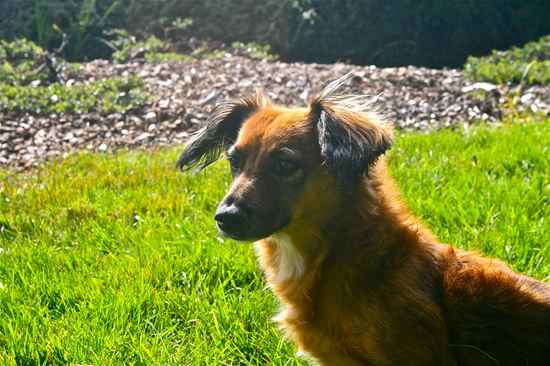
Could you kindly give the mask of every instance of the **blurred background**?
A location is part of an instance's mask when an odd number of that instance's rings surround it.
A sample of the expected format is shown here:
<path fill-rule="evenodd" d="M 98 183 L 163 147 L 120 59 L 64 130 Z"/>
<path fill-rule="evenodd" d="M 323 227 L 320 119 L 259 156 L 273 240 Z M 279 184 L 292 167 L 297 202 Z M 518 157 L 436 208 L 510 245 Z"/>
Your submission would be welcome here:
<path fill-rule="evenodd" d="M 420 130 L 454 126 L 482 121 L 497 122 L 505 115 L 518 115 L 524 112 L 550 115 L 550 1 L 546 0 L 264 0 L 0 0 L 0 166 L 31 167 L 48 158 L 82 149 L 106 151 L 122 147 L 181 143 L 204 123 L 212 107 L 220 100 L 239 97 L 258 88 L 264 89 L 274 102 L 287 105 L 302 105 L 326 83 L 352 71 L 356 78 L 342 91 L 376 96 L 379 108 L 399 129 Z"/>
<path fill-rule="evenodd" d="M 546 0 L 396 0 L 392 1 L 380 0 L 207 0 L 203 1 L 187 0 L 1 0 L 0 5 L 0 38 L 11 40 L 25 36 L 47 50 L 61 46 L 64 33 L 68 40 L 62 54 L 69 62 L 111 57 L 121 46 L 123 35 L 141 40 L 154 36 L 167 43 L 175 52 L 184 52 L 238 42 L 252 42 L 267 46 L 283 60 L 329 63 L 339 61 L 361 64 L 374 64 L 379 66 L 418 65 L 433 67 L 454 67 L 462 65 L 469 55 L 483 55 L 494 49 L 504 49 L 514 45 L 521 45 L 550 32 L 550 2 Z"/>

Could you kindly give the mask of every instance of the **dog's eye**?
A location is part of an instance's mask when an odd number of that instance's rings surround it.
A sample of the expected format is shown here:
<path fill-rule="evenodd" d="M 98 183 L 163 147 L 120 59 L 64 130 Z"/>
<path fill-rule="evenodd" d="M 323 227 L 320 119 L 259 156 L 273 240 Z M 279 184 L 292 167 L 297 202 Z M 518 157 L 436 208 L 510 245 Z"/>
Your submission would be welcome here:
<path fill-rule="evenodd" d="M 232 155 L 234 156 L 229 156 L 228 158 L 230 165 L 231 171 L 234 175 L 235 174 L 239 171 L 241 163 L 241 162 L 238 156 Z"/>
<path fill-rule="evenodd" d="M 277 160 L 274 165 L 273 168 L 273 173 L 278 176 L 281 177 L 290 177 L 297 173 L 299 170 L 299 166 L 295 163 L 289 160 Z"/>

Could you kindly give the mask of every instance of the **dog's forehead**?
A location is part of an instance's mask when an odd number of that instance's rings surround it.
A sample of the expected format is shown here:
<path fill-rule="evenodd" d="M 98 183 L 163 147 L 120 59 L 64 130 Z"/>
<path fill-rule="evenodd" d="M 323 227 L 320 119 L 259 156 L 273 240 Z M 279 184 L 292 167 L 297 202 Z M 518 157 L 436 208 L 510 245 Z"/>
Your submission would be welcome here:
<path fill-rule="evenodd" d="M 284 144 L 295 138 L 302 136 L 309 131 L 309 111 L 306 109 L 289 109 L 273 107 L 261 109 L 248 118 L 243 124 L 241 128 L 235 145 L 241 149 L 245 149 L 253 147 L 268 146 Z"/>

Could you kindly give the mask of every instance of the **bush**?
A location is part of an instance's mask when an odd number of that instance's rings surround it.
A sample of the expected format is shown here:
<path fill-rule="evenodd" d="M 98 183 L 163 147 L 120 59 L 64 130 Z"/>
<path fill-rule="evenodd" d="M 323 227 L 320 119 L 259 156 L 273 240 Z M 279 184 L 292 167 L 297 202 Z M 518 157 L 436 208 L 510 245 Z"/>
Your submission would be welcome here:
<path fill-rule="evenodd" d="M 233 42 L 231 45 L 231 51 L 236 54 L 240 55 L 254 59 L 263 60 L 274 61 L 278 59 L 280 56 L 272 52 L 271 46 L 267 45 L 259 44 L 255 42 L 244 43 L 240 42 Z"/>
<path fill-rule="evenodd" d="M 61 44 L 62 32 L 67 33 L 69 42 L 63 55 L 70 60 L 82 60 L 110 56 L 113 51 L 104 41 L 106 31 L 120 27 L 145 39 L 152 35 L 170 42 L 178 52 L 191 53 L 192 49 L 186 45 L 200 45 L 202 40 L 212 40 L 227 44 L 235 42 L 267 44 L 285 60 L 322 62 L 347 61 L 358 64 L 376 64 L 386 66 L 412 64 L 430 66 L 461 66 L 469 55 L 480 56 L 494 49 L 503 49 L 530 41 L 550 32 L 550 2 L 546 0 L 488 0 L 484 1 L 468 0 L 268 0 L 259 2 L 254 0 L 17 0 L 2 0 L 0 4 L 0 38 L 28 37 L 48 50 Z"/>
<path fill-rule="evenodd" d="M 296 40 L 284 54 L 291 59 L 321 62 L 348 61 L 359 64 L 377 64 L 387 66 L 413 64 L 436 67 L 447 66 L 461 66 L 469 55 L 484 55 L 492 49 L 503 49 L 530 41 L 550 32 L 550 2 L 546 0 L 488 0 L 484 1 L 470 0 L 399 0 L 395 1 L 379 0 L 299 0 L 302 9 L 312 20 L 297 30 Z"/>
<path fill-rule="evenodd" d="M 139 77 L 132 77 L 127 79 L 122 78 L 102 80 L 87 84 L 78 84 L 70 86 L 59 84 L 52 84 L 48 86 L 38 87 L 0 84 L 0 111 L 14 111 L 27 112 L 35 114 L 68 113 L 83 113 L 95 111 L 103 113 L 118 112 L 122 113 L 138 107 L 147 101 L 147 97 L 142 90 L 143 82 Z"/>
<path fill-rule="evenodd" d="M 51 50 L 60 46 L 63 41 L 63 34 L 67 35 L 67 44 L 63 51 L 63 55 L 67 60 L 78 61 L 96 58 L 108 58 L 112 51 L 102 41 L 104 30 L 113 28 L 123 17 L 122 0 L 1 0 L 0 5 L 0 38 L 12 40 L 18 38 L 27 38 L 33 40 L 45 49 Z"/>
<path fill-rule="evenodd" d="M 146 41 L 137 41 L 135 36 L 133 36 L 124 30 L 114 30 L 115 39 L 110 44 L 112 48 L 116 50 L 112 56 L 113 60 L 117 62 L 122 63 L 141 58 L 147 59 L 152 58 L 152 55 L 156 55 L 160 53 L 165 53 L 170 49 L 170 45 L 154 36 L 150 36 Z"/>
<path fill-rule="evenodd" d="M 0 40 L 0 83 L 11 85 L 26 85 L 31 84 L 35 86 L 60 82 L 62 83 L 69 78 L 78 70 L 79 66 L 76 64 L 70 64 L 50 52 L 46 51 L 31 41 L 24 39 L 18 39 L 12 42 Z"/>
<path fill-rule="evenodd" d="M 193 49 L 187 53 L 179 53 L 176 46 L 169 42 L 161 40 L 155 36 L 151 36 L 143 41 L 138 41 L 136 36 L 130 35 L 127 31 L 118 29 L 108 33 L 113 39 L 108 42 L 109 46 L 115 50 L 112 57 L 117 62 L 122 63 L 134 60 L 143 60 L 150 62 L 182 61 L 189 60 L 223 58 L 227 53 L 254 59 L 269 60 L 274 61 L 279 57 L 272 53 L 269 45 L 262 45 L 255 43 L 249 43 L 235 42 L 228 46 L 221 44 L 211 44 L 208 42 L 197 43 Z"/>
<path fill-rule="evenodd" d="M 129 0 L 124 21 L 123 28 L 135 31 L 141 30 L 146 35 L 154 34 L 163 39 L 169 39 L 175 46 L 182 39 L 195 38 L 201 40 L 215 40 L 228 44 L 235 42 L 269 44 L 279 49 L 283 49 L 291 37 L 290 33 L 293 23 L 297 21 L 299 15 L 293 6 L 294 0 L 266 0 L 259 2 L 255 0 L 206 0 L 202 1 L 190 0 Z"/>
<path fill-rule="evenodd" d="M 255 0 L 238 0 L 229 2 L 224 0 L 207 0 L 199 2 L 192 0 L 2 0 L 0 4 L 0 38 L 12 39 L 19 38 L 30 38 L 46 49 L 53 49 L 61 45 L 63 33 L 67 34 L 68 42 L 62 54 L 66 59 L 72 61 L 79 61 L 97 58 L 109 58 L 114 51 L 121 49 L 109 47 L 117 36 L 115 29 L 120 28 L 145 40 L 153 35 L 172 44 L 177 52 L 192 53 L 194 48 L 202 48 L 202 40 L 215 40 L 221 43 L 243 42 L 270 43 L 280 46 L 286 44 L 289 38 L 287 31 L 295 13 L 289 0 L 270 0 L 262 2 L 260 6 Z M 165 54 L 160 57 L 152 56 L 153 59 L 179 58 L 173 54 Z M 120 60 L 128 56 L 119 53 L 116 57 Z M 197 47 L 188 47 L 189 43 Z"/>
<path fill-rule="evenodd" d="M 473 80 L 480 80 L 499 84 L 506 83 L 518 83 L 523 82 L 527 84 L 550 84 L 550 34 L 534 42 L 529 43 L 521 48 L 514 47 L 506 51 L 493 51 L 491 55 L 484 57 L 469 57 L 464 69 L 467 76 Z"/>
<path fill-rule="evenodd" d="M 36 80 L 44 81 L 48 79 L 48 74 L 46 69 L 40 66 L 44 61 L 44 50 L 32 42 L 24 39 L 20 39 L 13 42 L 8 42 L 0 39 L 0 83 L 6 83 L 12 85 L 24 85 Z"/>

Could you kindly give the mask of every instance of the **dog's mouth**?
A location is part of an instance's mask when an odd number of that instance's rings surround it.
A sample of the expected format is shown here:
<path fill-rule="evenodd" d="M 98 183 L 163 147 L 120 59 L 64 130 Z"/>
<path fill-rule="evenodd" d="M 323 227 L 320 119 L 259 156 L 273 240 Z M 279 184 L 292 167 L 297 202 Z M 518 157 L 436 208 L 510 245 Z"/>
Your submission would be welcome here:
<path fill-rule="evenodd" d="M 218 232 L 221 236 L 230 238 L 239 241 L 257 241 L 266 238 L 287 226 L 290 222 L 290 217 L 283 220 L 277 220 L 272 217 L 271 225 L 265 225 L 252 223 L 248 222 L 238 226 L 233 226 L 223 222 L 216 222 Z"/>
<path fill-rule="evenodd" d="M 255 238 L 243 231 L 237 231 L 234 229 L 230 229 L 226 227 L 222 224 L 224 223 L 217 222 L 216 224 L 218 231 L 218 232 L 221 236 L 230 238 L 239 241 L 252 241 L 262 239 L 260 238 Z"/>

